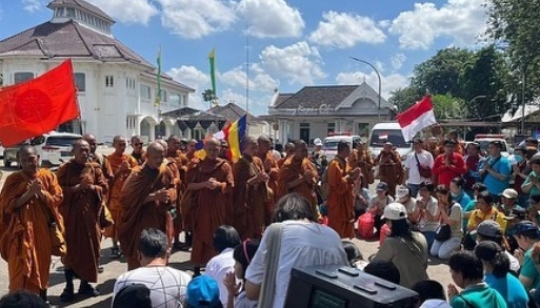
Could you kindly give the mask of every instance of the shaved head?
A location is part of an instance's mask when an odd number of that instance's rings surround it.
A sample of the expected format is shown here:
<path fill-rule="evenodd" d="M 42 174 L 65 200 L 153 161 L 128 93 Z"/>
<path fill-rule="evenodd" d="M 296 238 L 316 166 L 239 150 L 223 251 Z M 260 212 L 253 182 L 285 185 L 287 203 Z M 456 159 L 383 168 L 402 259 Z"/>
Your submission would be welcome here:
<path fill-rule="evenodd" d="M 18 152 L 19 163 L 23 171 L 26 175 L 33 176 L 37 173 L 39 166 L 39 156 L 36 150 L 33 146 L 29 145 L 23 145 Z"/>
<path fill-rule="evenodd" d="M 208 140 L 207 140 L 204 145 L 204 149 L 206 153 L 207 158 L 212 159 L 216 159 L 218 156 L 220 148 L 220 143 L 217 139 L 213 138 L 212 138 Z"/>
<path fill-rule="evenodd" d="M 96 140 L 95 136 L 91 134 L 87 133 L 83 135 L 82 139 L 83 139 L 88 142 L 88 140 Z"/>
<path fill-rule="evenodd" d="M 271 143 L 270 137 L 269 139 L 267 136 L 261 135 L 257 140 L 258 142 L 262 142 Z"/>
<path fill-rule="evenodd" d="M 244 148 L 249 144 L 254 144 L 258 143 L 258 141 L 255 137 L 249 136 L 245 136 L 242 141 L 243 148 Z"/>
<path fill-rule="evenodd" d="M 167 144 L 162 140 L 157 140 L 157 141 L 150 143 L 147 148 L 147 164 L 150 168 L 155 170 L 159 168 L 162 163 L 165 156 L 166 147 L 161 143 L 163 143 Z"/>
<path fill-rule="evenodd" d="M 251 157 L 255 156 L 258 149 L 258 140 L 253 137 L 249 136 L 245 136 L 242 141 L 242 144 L 243 154 Z"/>
<path fill-rule="evenodd" d="M 74 156 L 74 160 L 78 163 L 80 164 L 84 164 L 89 161 L 90 153 L 90 146 L 88 142 L 83 139 L 79 139 L 75 141 L 74 141 L 72 145 L 72 152 Z"/>
<path fill-rule="evenodd" d="M 126 140 L 123 136 L 119 135 L 118 135 L 114 137 L 113 140 L 113 144 L 120 142 L 126 142 Z"/>
<path fill-rule="evenodd" d="M 285 147 L 285 151 L 287 151 L 294 150 L 295 146 L 296 145 L 290 142 L 289 142 L 287 143 L 286 143 Z"/>
<path fill-rule="evenodd" d="M 118 135 L 113 138 L 113 146 L 115 149 L 115 153 L 118 155 L 122 155 L 125 151 L 127 146 L 127 142 L 125 138 L 122 136 Z"/>
<path fill-rule="evenodd" d="M 23 145 L 23 146 L 19 148 L 18 154 L 19 158 L 26 157 L 30 155 L 37 155 L 37 152 L 34 146 L 28 145 Z"/>
<path fill-rule="evenodd" d="M 158 140 L 149 144 L 147 148 L 147 152 L 149 155 L 158 152 L 163 152 L 164 150 L 163 141 Z"/>
<path fill-rule="evenodd" d="M 86 140 L 82 139 L 76 139 L 72 144 L 73 150 L 77 149 L 83 146 L 89 146 L 89 144 Z"/>

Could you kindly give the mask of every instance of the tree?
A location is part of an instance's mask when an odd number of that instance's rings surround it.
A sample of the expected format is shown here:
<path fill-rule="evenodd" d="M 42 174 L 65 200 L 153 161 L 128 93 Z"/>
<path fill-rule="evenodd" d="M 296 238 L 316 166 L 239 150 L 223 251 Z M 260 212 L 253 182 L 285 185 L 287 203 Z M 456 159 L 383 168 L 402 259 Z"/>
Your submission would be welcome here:
<path fill-rule="evenodd" d="M 401 88 L 395 90 L 390 93 L 389 103 L 393 104 L 397 109 L 398 112 L 402 112 L 409 108 L 413 104 L 421 99 L 425 93 L 421 93 L 420 90 L 411 86 L 407 86 L 409 87 Z"/>
<path fill-rule="evenodd" d="M 206 102 L 210 103 L 210 108 L 214 107 L 218 105 L 217 101 L 217 97 L 213 91 L 212 89 L 207 89 L 202 92 L 202 97 L 204 102 Z"/>
<path fill-rule="evenodd" d="M 450 95 L 437 94 L 432 96 L 432 99 L 435 116 L 437 120 L 452 119 L 461 119 L 466 118 L 467 112 L 467 108 L 463 101 Z"/>

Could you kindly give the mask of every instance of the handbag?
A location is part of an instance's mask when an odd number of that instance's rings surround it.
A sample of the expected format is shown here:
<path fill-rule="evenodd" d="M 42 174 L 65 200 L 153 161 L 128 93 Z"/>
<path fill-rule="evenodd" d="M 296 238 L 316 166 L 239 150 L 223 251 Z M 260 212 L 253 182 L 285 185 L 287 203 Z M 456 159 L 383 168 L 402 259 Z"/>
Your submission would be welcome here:
<path fill-rule="evenodd" d="M 66 255 L 67 250 L 67 246 L 66 244 L 64 235 L 57 222 L 55 221 L 54 221 L 49 223 L 49 232 L 52 248 L 52 255 L 61 257 Z"/>
<path fill-rule="evenodd" d="M 276 281 L 279 264 L 281 245 L 282 233 L 283 227 L 282 223 L 274 223 L 268 227 L 265 235 L 268 246 L 266 247 L 265 264 L 265 270 L 259 296 L 258 308 L 273 308 L 276 286 Z"/>
<path fill-rule="evenodd" d="M 442 224 L 441 223 L 435 232 L 435 239 L 440 242 L 443 242 L 449 239 L 450 239 L 452 231 L 450 226 L 447 224 Z"/>
<path fill-rule="evenodd" d="M 500 160 L 502 156 L 499 156 L 498 158 L 494 160 L 490 165 L 489 163 L 490 168 L 493 168 L 495 164 L 497 164 L 499 160 Z M 485 172 L 481 175 L 480 176 L 480 181 L 483 182 L 489 173 L 489 172 L 485 171 L 487 172 Z M 487 161 L 486 162 L 487 164 Z"/>
<path fill-rule="evenodd" d="M 432 171 L 430 167 L 422 164 L 419 161 L 419 159 L 417 153 L 414 154 L 416 160 L 420 176 L 424 178 L 431 178 L 432 176 Z"/>

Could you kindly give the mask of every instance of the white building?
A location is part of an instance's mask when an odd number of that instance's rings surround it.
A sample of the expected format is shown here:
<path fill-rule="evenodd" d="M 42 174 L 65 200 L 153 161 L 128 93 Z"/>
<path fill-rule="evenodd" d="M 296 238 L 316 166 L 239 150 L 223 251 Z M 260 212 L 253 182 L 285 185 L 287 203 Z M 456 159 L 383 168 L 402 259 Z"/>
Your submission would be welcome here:
<path fill-rule="evenodd" d="M 98 8 L 82 0 L 53 0 L 47 7 L 54 12 L 51 20 L 0 41 L 0 67 L 4 85 L 19 83 L 40 75 L 71 57 L 74 68 L 74 78 L 79 91 L 78 95 L 81 114 L 81 120 L 64 124 L 58 129 L 64 131 L 92 133 L 102 142 L 110 142 L 115 135 L 131 136 L 141 135 L 151 142 L 155 137 L 176 134 L 191 138 L 191 131 L 182 133 L 174 119 L 160 117 L 163 113 L 188 106 L 188 97 L 194 90 L 163 74 L 161 78 L 162 90 L 162 102 L 158 109 L 154 103 L 157 91 L 157 68 L 113 37 L 112 30 L 114 20 Z M 156 45 L 156 57 L 158 49 Z"/>

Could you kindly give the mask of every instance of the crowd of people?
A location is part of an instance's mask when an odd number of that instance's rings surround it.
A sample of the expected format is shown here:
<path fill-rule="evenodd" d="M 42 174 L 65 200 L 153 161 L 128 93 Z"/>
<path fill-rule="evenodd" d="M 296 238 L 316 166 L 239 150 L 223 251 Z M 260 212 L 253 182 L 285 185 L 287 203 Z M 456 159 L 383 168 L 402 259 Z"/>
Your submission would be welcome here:
<path fill-rule="evenodd" d="M 20 170 L 8 176 L 0 194 L 0 254 L 8 263 L 10 296 L 0 301 L 27 301 L 33 293 L 46 303 L 51 255 L 60 256 L 64 266 L 65 286 L 60 298 L 64 302 L 73 302 L 78 295 L 99 296 L 101 292 L 92 285 L 99 279 L 102 238 L 111 238 L 113 245 L 108 256 L 127 259 L 127 272 L 118 277 L 114 289 L 113 307 L 283 307 L 292 267 L 327 265 L 350 266 L 419 292 L 418 307 L 535 307 L 540 301 L 540 258 L 540 180 L 540 157 L 537 140 L 531 138 L 516 149 L 514 166 L 501 153 L 501 144 L 496 141 L 489 143 L 488 153 L 481 153 L 479 144 L 462 145 L 453 131 L 443 139 L 413 139 L 413 152 L 402 158 L 387 142 L 379 155 L 373 157 L 363 143 L 338 143 L 336 157 L 326 162 L 319 141 L 310 155 L 307 143 L 301 140 L 285 144 L 284 153 L 276 150 L 270 138 L 246 136 L 242 141 L 242 157 L 233 162 L 226 142 L 210 139 L 204 143 L 204 151 L 197 151 L 197 140 L 184 140 L 176 136 L 150 143 L 144 148 L 141 137 L 131 137 L 132 153 L 126 153 L 128 139 L 117 135 L 113 141 L 114 152 L 107 156 L 97 153 L 97 140 L 89 133 L 73 144 L 73 159 L 65 163 L 55 172 L 39 167 L 39 158 L 34 147 L 24 146 L 19 149 Z M 364 215 L 372 216 L 374 233 L 383 239 L 378 252 L 366 261 L 353 243 L 346 240 L 358 237 L 361 222 Z M 429 255 L 447 261 L 454 284 L 444 287 L 427 275 Z M 168 259 L 174 249 L 190 251 L 193 275 L 168 267 Z M 376 182 L 376 193 L 372 197 L 368 187 Z M 74 289 L 74 279 L 80 280 L 78 292 Z"/>

